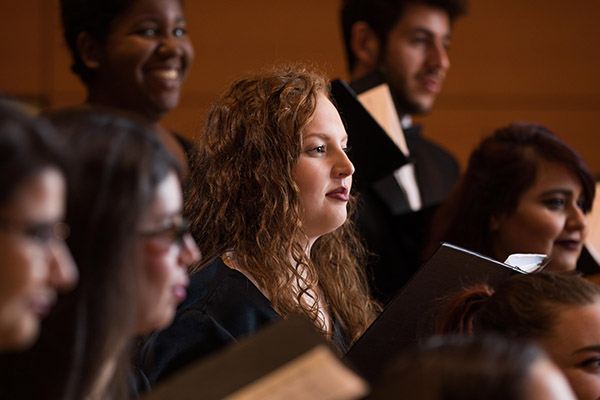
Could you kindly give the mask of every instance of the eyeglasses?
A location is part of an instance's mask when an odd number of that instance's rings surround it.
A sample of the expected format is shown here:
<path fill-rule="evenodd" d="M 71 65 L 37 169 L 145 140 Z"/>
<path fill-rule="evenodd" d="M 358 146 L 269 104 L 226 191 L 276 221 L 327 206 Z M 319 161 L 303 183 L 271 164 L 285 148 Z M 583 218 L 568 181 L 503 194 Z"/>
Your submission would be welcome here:
<path fill-rule="evenodd" d="M 55 222 L 42 222 L 18 221 L 2 218 L 0 218 L 0 229 L 21 234 L 39 243 L 46 245 L 50 243 L 53 240 L 65 241 L 70 236 L 70 227 L 65 223 L 61 221 Z"/>
<path fill-rule="evenodd" d="M 185 238 L 189 233 L 190 222 L 188 219 L 182 218 L 179 223 L 174 223 L 171 225 L 161 229 L 153 231 L 148 231 L 138 232 L 139 235 L 146 238 L 156 238 L 160 237 L 165 239 L 172 243 L 176 244 L 180 247 L 183 248 L 185 242 Z"/>

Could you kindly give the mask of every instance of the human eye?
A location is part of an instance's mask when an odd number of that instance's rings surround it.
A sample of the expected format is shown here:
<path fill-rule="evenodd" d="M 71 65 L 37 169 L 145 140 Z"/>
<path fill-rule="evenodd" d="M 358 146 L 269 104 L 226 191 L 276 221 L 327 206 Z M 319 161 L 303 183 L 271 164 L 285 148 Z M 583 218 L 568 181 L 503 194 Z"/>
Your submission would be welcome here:
<path fill-rule="evenodd" d="M 428 43 L 428 39 L 426 36 L 422 35 L 416 35 L 411 39 L 411 43 L 415 45 L 425 45 Z"/>
<path fill-rule="evenodd" d="M 449 50 L 451 46 L 451 41 L 448 39 L 443 41 L 442 46 L 443 46 L 445 50 Z"/>
<path fill-rule="evenodd" d="M 597 374 L 600 374 L 600 356 L 594 356 L 585 360 L 579 364 L 579 367 L 585 370 L 590 371 Z"/>
<path fill-rule="evenodd" d="M 584 199 L 579 199 L 576 203 L 577 206 L 581 211 L 586 212 L 586 203 Z"/>
<path fill-rule="evenodd" d="M 136 31 L 136 34 L 140 36 L 147 37 L 154 37 L 158 36 L 158 29 L 155 27 L 142 27 Z"/>
<path fill-rule="evenodd" d="M 311 145 L 307 151 L 307 153 L 311 154 L 316 155 L 324 154 L 326 151 L 326 147 L 323 143 L 322 145 L 312 146 Z"/>
<path fill-rule="evenodd" d="M 38 242 L 42 243 L 46 243 L 50 241 L 54 236 L 54 224 L 37 224 L 28 226 L 24 230 L 24 234 L 28 237 Z"/>
<path fill-rule="evenodd" d="M 177 37 L 179 37 L 187 35 L 187 29 L 184 27 L 178 27 L 173 30 L 173 35 Z"/>
<path fill-rule="evenodd" d="M 347 154 L 351 151 L 352 147 L 347 145 L 342 145 L 342 150 Z"/>
<path fill-rule="evenodd" d="M 543 200 L 544 205 L 553 210 L 559 210 L 564 208 L 566 202 L 564 197 L 558 196 L 554 196 L 556 197 L 551 197 Z"/>

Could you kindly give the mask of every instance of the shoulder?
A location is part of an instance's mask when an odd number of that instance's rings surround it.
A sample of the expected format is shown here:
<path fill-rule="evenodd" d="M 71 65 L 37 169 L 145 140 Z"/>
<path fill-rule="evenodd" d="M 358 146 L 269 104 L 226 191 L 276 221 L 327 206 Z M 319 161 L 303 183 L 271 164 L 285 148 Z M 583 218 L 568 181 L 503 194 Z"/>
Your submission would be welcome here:
<path fill-rule="evenodd" d="M 192 275 L 188 289 L 188 296 L 178 309 L 178 314 L 182 314 L 188 311 L 200 311 L 217 317 L 225 311 L 233 311 L 237 314 L 262 309 L 272 310 L 270 302 L 256 287 L 252 282 L 241 273 L 226 266 L 220 258 L 216 258 L 204 268 Z"/>
<path fill-rule="evenodd" d="M 242 337 L 253 333 L 266 323 L 279 318 L 269 301 L 262 294 L 244 275 L 225 266 L 220 259 L 216 259 L 203 269 L 191 276 L 188 297 L 184 303 L 179 307 L 172 325 L 163 331 L 150 335 L 142 348 L 140 355 L 140 367 L 152 383 L 162 379 L 195 360 L 205 356 Z"/>

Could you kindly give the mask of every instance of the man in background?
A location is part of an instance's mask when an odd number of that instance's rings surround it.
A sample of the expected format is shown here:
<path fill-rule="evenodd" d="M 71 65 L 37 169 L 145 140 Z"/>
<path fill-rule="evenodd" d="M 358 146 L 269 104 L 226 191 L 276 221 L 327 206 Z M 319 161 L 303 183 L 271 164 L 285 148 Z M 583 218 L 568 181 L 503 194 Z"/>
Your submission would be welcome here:
<path fill-rule="evenodd" d="M 367 242 L 367 247 L 375 256 L 369 266 L 374 295 L 385 303 L 412 275 L 419 267 L 432 215 L 437 207 L 448 195 L 459 175 L 458 163 L 448 152 L 420 135 L 420 127 L 412 124 L 411 116 L 430 112 L 442 87 L 451 63 L 448 54 L 453 20 L 466 12 L 464 0 L 343 0 L 341 17 L 352 87 L 358 94 L 361 102 L 383 129 L 376 132 L 349 129 L 349 143 L 352 148 L 351 156 L 367 149 L 370 143 L 380 142 L 372 136 L 388 134 L 394 153 L 386 152 L 386 156 L 409 161 L 404 166 L 373 174 L 359 172 L 374 170 L 373 165 L 385 163 L 379 156 L 362 165 L 353 159 L 357 171 L 355 186 L 359 194 L 358 225 Z M 382 82 L 389 96 L 397 123 L 382 121 L 390 115 L 382 109 L 380 91 L 372 90 L 374 77 Z M 380 100 L 373 100 L 373 94 Z"/>

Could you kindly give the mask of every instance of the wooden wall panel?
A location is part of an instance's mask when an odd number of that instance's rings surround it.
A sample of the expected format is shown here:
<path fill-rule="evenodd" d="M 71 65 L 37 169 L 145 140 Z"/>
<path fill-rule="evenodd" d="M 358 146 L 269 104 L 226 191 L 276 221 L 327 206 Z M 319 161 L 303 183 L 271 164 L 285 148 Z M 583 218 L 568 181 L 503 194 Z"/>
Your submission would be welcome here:
<path fill-rule="evenodd" d="M 595 172 L 600 173 L 598 126 L 600 122 L 600 25 L 596 22 L 600 13 L 600 3 L 596 0 L 576 0 L 566 3 L 562 0 L 470 0 L 470 15 L 456 22 L 451 53 L 452 65 L 444 90 L 431 114 L 416 119 L 424 125 L 424 133 L 454 152 L 464 165 L 473 146 L 495 128 L 516 120 L 535 120 L 546 124 L 580 151 Z M 196 60 L 184 89 L 180 107 L 166 117 L 165 124 L 190 137 L 198 131 L 208 106 L 233 79 L 241 74 L 285 61 L 310 61 L 324 68 L 331 77 L 347 77 L 337 14 L 340 0 L 271 1 L 267 0 L 225 0 L 221 1 L 185 0 L 186 12 L 191 36 L 196 48 Z M 70 59 L 63 42 L 58 19 L 58 0 L 22 0 L 15 2 L 4 0 L 0 4 L 3 23 L 0 27 L 0 50 L 3 55 L 0 65 L 0 90 L 28 98 L 44 98 L 53 107 L 80 103 L 84 97 L 82 86 L 69 70 Z"/>
<path fill-rule="evenodd" d="M 5 0 L 0 3 L 0 14 L 2 23 L 0 23 L 0 90 L 9 93 L 14 93 L 33 101 L 37 101 L 44 90 L 49 78 L 40 67 L 50 55 L 43 47 L 43 35 L 48 28 L 44 23 L 42 16 L 43 6 L 39 0 L 31 0 L 9 1 Z"/>

